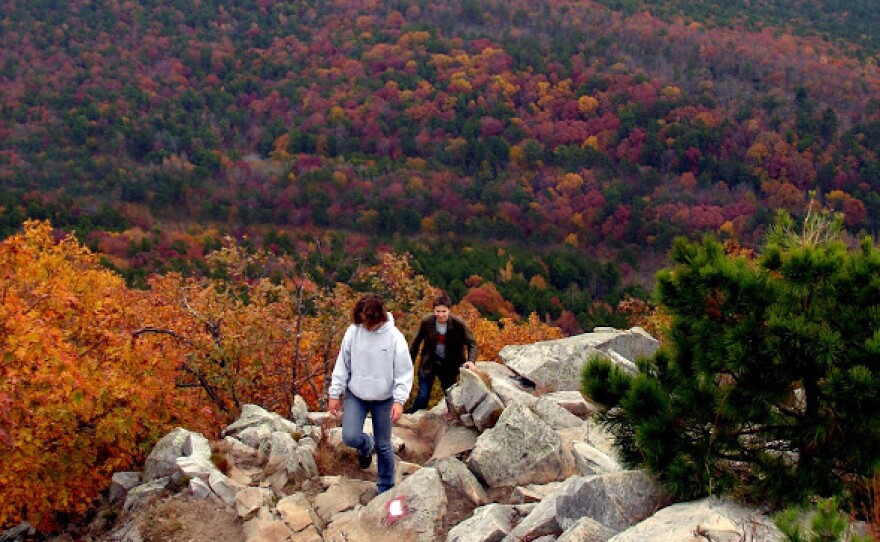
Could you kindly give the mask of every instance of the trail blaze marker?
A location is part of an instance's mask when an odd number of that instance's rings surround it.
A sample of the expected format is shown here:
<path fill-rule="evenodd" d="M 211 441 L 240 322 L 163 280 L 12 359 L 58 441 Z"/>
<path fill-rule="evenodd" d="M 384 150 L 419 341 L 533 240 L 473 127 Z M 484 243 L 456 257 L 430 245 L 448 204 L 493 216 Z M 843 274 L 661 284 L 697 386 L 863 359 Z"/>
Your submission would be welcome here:
<path fill-rule="evenodd" d="M 390 525 L 406 517 L 407 514 L 404 496 L 399 496 L 389 501 L 386 505 L 386 523 Z"/>

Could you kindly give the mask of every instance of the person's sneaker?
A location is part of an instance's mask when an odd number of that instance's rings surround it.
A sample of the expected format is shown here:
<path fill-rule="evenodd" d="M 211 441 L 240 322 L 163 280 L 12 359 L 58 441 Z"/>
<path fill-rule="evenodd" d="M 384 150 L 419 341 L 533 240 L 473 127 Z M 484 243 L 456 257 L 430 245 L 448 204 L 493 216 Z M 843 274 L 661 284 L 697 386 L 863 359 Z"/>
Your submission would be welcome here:
<path fill-rule="evenodd" d="M 369 453 L 366 455 L 358 454 L 358 460 L 360 468 L 364 469 L 368 469 L 372 463 L 372 459 L 375 446 L 371 438 L 371 444 Z"/>

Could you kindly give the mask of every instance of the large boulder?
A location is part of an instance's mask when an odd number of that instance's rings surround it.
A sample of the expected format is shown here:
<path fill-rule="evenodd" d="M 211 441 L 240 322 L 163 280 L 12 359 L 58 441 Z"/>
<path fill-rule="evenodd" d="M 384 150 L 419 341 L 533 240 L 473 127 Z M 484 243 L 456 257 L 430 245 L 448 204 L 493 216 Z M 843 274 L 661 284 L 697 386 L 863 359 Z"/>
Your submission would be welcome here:
<path fill-rule="evenodd" d="M 599 531 L 617 533 L 642 518 L 647 517 L 666 500 L 665 492 L 643 471 L 628 471 L 604 476 L 571 477 L 535 506 L 531 513 L 510 533 L 514 539 L 534 539 L 546 535 L 558 536 L 575 525 L 582 518 L 586 517 L 603 526 Z"/>
<path fill-rule="evenodd" d="M 579 477 L 576 483 L 560 496 L 557 503 L 557 518 L 562 529 L 568 529 L 580 518 L 586 516 L 615 531 L 621 531 L 652 514 L 656 510 L 669 501 L 669 497 L 663 488 L 643 470 L 629 470 L 602 475 Z"/>
<path fill-rule="evenodd" d="M 430 468 L 422 468 L 395 487 L 373 499 L 340 527 L 335 523 L 330 525 L 323 535 L 326 541 L 359 540 L 412 540 L 418 542 L 432 542 L 437 540 L 438 531 L 447 509 L 447 499 L 441 478 L 436 469 Z M 392 499 L 403 498 L 406 515 L 390 525 L 386 520 L 388 504 Z"/>
<path fill-rule="evenodd" d="M 515 403 L 505 409 L 494 428 L 486 431 L 480 435 L 467 462 L 468 468 L 489 487 L 514 486 L 535 483 L 544 483 L 564 479 L 575 472 L 573 457 L 556 432 L 536 415 L 527 405 Z"/>
<path fill-rule="evenodd" d="M 202 460 L 210 462 L 211 451 L 210 444 L 206 438 L 200 434 L 178 427 L 164 437 L 156 444 L 146 460 L 142 478 L 144 482 L 149 482 L 163 477 L 175 475 L 179 470 L 177 459 L 183 457 L 190 457 L 196 460 Z"/>
<path fill-rule="evenodd" d="M 510 345 L 503 347 L 499 354 L 504 364 L 523 377 L 534 383 L 541 390 L 550 392 L 564 390 L 576 390 L 580 388 L 582 368 L 591 357 L 600 356 L 610 360 L 630 374 L 637 373 L 636 359 L 652 355 L 659 347 L 659 342 L 640 328 L 636 327 L 626 331 L 621 331 L 610 328 L 598 328 L 593 332 L 556 340 L 538 342 L 530 345 Z"/>
<path fill-rule="evenodd" d="M 638 524 L 611 538 L 611 542 L 651 542 L 657 540 L 693 540 L 700 533 L 700 540 L 710 540 L 720 542 L 736 542 L 747 539 L 774 542 L 785 540 L 784 536 L 769 518 L 755 510 L 747 508 L 729 500 L 710 497 L 701 500 L 674 504 L 659 511 Z"/>

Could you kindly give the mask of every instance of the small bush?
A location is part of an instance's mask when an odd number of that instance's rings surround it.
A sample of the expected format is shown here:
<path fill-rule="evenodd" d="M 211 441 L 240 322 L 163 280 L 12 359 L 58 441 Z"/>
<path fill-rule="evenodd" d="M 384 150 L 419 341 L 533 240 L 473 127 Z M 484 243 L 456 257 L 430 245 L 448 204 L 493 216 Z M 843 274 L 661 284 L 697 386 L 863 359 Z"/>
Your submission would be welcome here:
<path fill-rule="evenodd" d="M 786 537 L 787 542 L 871 542 L 872 537 L 854 533 L 848 517 L 845 513 L 839 510 L 836 498 L 819 499 L 812 507 L 790 507 L 778 513 L 774 518 L 776 524 Z"/>

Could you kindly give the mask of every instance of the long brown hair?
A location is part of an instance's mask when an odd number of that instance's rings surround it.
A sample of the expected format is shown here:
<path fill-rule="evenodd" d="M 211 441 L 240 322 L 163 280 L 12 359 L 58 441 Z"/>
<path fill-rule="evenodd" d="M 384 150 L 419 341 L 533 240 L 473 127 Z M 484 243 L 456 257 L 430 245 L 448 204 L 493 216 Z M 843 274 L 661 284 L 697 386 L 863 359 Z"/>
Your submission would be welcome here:
<path fill-rule="evenodd" d="M 387 314 L 382 298 L 375 294 L 364 294 L 359 298 L 354 307 L 352 314 L 352 320 L 354 324 L 363 325 L 371 329 L 389 320 Z"/>

